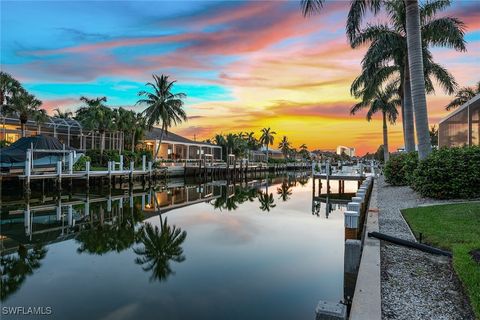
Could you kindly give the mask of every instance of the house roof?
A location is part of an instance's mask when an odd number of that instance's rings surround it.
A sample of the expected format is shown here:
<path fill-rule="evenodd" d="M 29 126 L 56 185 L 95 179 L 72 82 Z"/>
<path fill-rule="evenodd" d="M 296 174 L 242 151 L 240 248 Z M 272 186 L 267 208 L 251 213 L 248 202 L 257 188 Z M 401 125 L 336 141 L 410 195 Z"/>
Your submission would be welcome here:
<path fill-rule="evenodd" d="M 164 133 L 162 139 L 164 141 L 174 142 L 177 143 L 194 144 L 202 146 L 206 146 L 219 147 L 219 146 L 210 143 L 194 141 L 176 134 L 169 131 Z M 148 131 L 145 135 L 145 140 L 159 140 L 162 134 L 162 129 L 154 127 L 152 130 Z"/>
<path fill-rule="evenodd" d="M 465 109 L 472 105 L 476 106 L 474 105 L 480 104 L 480 94 L 478 94 L 461 106 L 439 121 L 439 124 L 444 122 Z"/>

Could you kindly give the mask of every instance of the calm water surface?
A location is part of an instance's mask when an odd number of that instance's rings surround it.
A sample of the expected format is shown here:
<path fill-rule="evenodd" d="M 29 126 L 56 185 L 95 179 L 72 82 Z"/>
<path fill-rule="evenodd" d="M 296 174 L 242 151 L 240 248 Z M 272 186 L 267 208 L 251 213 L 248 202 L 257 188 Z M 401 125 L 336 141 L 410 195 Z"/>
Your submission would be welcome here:
<path fill-rule="evenodd" d="M 298 174 L 233 184 L 220 181 L 203 184 L 176 182 L 155 189 L 117 190 L 80 190 L 50 195 L 45 190 L 27 200 L 4 195 L 2 199 L 2 281 L 1 294 L 2 306 L 50 306 L 53 314 L 41 318 L 48 319 L 314 319 L 318 300 L 343 301 L 346 288 L 344 269 L 344 245 L 346 234 L 344 226 L 343 206 L 324 198 L 312 198 L 312 179 Z M 345 192 L 352 193 L 356 191 L 357 182 L 345 182 Z M 339 188 L 333 183 L 330 190 L 334 199 Z M 324 183 L 320 193 L 327 191 Z M 11 315 L 1 319 L 15 319 Z M 336 196 L 348 198 L 348 194 Z"/>

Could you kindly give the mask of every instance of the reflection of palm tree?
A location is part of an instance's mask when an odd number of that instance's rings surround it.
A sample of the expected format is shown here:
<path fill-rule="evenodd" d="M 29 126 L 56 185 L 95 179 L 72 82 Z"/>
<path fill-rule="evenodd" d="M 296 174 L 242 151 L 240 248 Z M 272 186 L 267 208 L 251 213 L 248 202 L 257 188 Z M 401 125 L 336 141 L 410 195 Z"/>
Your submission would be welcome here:
<path fill-rule="evenodd" d="M 293 195 L 292 194 L 292 192 L 290 184 L 286 181 L 284 181 L 281 186 L 282 187 L 277 188 L 277 193 L 283 201 L 286 201 L 291 198 L 289 196 Z"/>
<path fill-rule="evenodd" d="M 221 209 L 219 210 L 225 209 L 228 211 L 232 211 L 237 209 L 239 204 L 249 201 L 252 202 L 256 197 L 257 193 L 255 188 L 248 187 L 236 186 L 234 194 L 229 196 L 227 192 L 227 188 L 222 188 L 221 192 L 221 196 L 213 201 L 212 204 L 215 209 Z"/>
<path fill-rule="evenodd" d="M 309 178 L 308 176 L 303 176 L 299 178 L 298 181 L 301 186 L 305 186 L 308 182 Z"/>
<path fill-rule="evenodd" d="M 76 238 L 76 241 L 80 243 L 80 247 L 77 250 L 78 253 L 86 253 L 100 255 L 113 251 L 117 252 L 121 252 L 131 247 L 136 240 L 135 224 L 143 219 L 140 209 L 134 206 L 132 215 L 127 214 L 128 210 L 121 212 L 121 216 L 119 216 L 118 223 L 107 224 L 101 223 L 97 225 L 91 225 L 89 229 L 80 232 Z M 103 212 L 103 207 L 100 207 L 100 212 Z"/>
<path fill-rule="evenodd" d="M 274 204 L 274 200 L 273 193 L 268 194 L 268 193 L 259 192 L 258 198 L 260 203 L 260 207 L 259 208 L 263 211 L 270 211 L 270 209 L 276 207 L 276 204 Z"/>
<path fill-rule="evenodd" d="M 40 245 L 36 245 L 32 250 L 28 250 L 25 246 L 20 245 L 18 249 L 18 254 L 16 255 L 0 256 L 0 263 L 1 284 L 0 289 L 0 301 L 5 301 L 7 297 L 17 291 L 25 280 L 27 276 L 33 274 L 34 270 L 39 268 L 41 265 L 40 261 L 46 256 L 47 250 Z"/>
<path fill-rule="evenodd" d="M 147 223 L 139 230 L 139 240 L 144 246 L 139 248 L 134 248 L 134 252 L 140 256 L 135 259 L 136 264 L 142 265 L 143 270 L 147 272 L 152 272 L 150 280 L 154 280 L 165 281 L 169 275 L 174 274 L 170 266 L 170 261 L 182 263 L 185 259 L 181 245 L 185 240 L 187 235 L 186 231 L 183 231 L 175 226 L 169 226 L 166 218 L 161 224 L 161 228 Z"/>

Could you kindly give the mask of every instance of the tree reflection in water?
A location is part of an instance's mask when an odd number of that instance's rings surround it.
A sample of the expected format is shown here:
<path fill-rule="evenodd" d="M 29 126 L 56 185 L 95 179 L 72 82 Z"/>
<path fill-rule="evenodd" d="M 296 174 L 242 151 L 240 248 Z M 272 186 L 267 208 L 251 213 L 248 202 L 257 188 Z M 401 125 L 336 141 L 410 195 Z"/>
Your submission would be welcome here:
<path fill-rule="evenodd" d="M 276 207 L 276 204 L 274 202 L 274 200 L 273 193 L 263 192 L 259 191 L 258 194 L 258 199 L 260 203 L 260 209 L 265 212 L 265 211 L 269 212 L 272 208 Z"/>
<path fill-rule="evenodd" d="M 169 227 L 166 219 L 160 222 L 160 228 L 149 223 L 145 223 L 138 232 L 138 241 L 143 244 L 143 247 L 134 248 L 134 252 L 139 256 L 134 260 L 137 264 L 142 265 L 142 269 L 147 272 L 151 272 L 150 281 L 165 281 L 169 276 L 174 273 L 170 265 L 170 261 L 181 263 L 186 259 L 183 253 L 182 243 L 186 240 L 187 233 L 174 225 Z"/>
<path fill-rule="evenodd" d="M 233 211 L 237 209 L 239 204 L 241 204 L 247 201 L 253 202 L 257 195 L 257 191 L 254 187 L 249 187 L 235 186 L 233 194 L 229 195 L 226 188 L 222 188 L 221 192 L 221 196 L 215 199 L 212 203 L 215 209 L 225 210 L 229 211 Z"/>
<path fill-rule="evenodd" d="M 130 208 L 128 206 L 124 209 L 116 208 L 119 212 L 114 221 L 108 222 L 104 222 L 103 216 L 104 214 L 104 208 L 100 206 L 99 210 L 101 218 L 97 222 L 93 222 L 88 226 L 86 230 L 81 231 L 76 237 L 76 241 L 81 244 L 77 250 L 78 253 L 86 253 L 100 255 L 113 251 L 117 252 L 121 252 L 131 247 L 136 242 L 136 234 L 135 227 L 138 222 L 143 220 L 143 215 L 140 209 L 136 207 Z"/>
<path fill-rule="evenodd" d="M 13 254 L 0 257 L 0 277 L 1 275 L 0 301 L 5 301 L 8 297 L 19 289 L 24 281 L 26 280 L 27 276 L 33 274 L 34 270 L 39 268 L 41 265 L 40 261 L 45 258 L 47 251 L 42 245 L 38 244 L 31 249 L 27 249 L 23 244 L 19 246 L 17 254 Z"/>
<path fill-rule="evenodd" d="M 290 199 L 290 197 L 292 194 L 291 184 L 290 184 L 285 180 L 284 179 L 281 186 L 277 188 L 277 194 L 280 195 L 279 199 L 282 199 L 284 202 Z"/>

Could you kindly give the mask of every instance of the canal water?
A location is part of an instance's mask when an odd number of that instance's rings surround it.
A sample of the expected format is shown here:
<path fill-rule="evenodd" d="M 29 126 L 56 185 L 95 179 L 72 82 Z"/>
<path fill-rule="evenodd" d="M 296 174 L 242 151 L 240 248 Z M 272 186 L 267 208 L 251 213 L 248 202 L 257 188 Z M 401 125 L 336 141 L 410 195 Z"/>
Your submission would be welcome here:
<path fill-rule="evenodd" d="M 344 228 L 344 213 L 346 201 L 357 190 L 357 182 L 345 181 L 342 186 L 334 182 L 327 188 L 325 181 L 314 189 L 311 178 L 301 172 L 289 175 L 261 178 L 243 182 L 211 181 L 206 183 L 175 181 L 153 188 L 139 186 L 113 189 L 91 188 L 88 192 L 83 188 L 56 193 L 45 190 L 37 191 L 27 198 L 4 191 L 1 204 L 1 307 L 41 307 L 52 314 L 41 318 L 53 319 L 314 319 L 318 301 L 348 302 L 353 286 L 351 277 L 344 273 L 344 239 L 358 236 Z M 2 319 L 16 319 L 20 317 L 2 315 Z"/>

